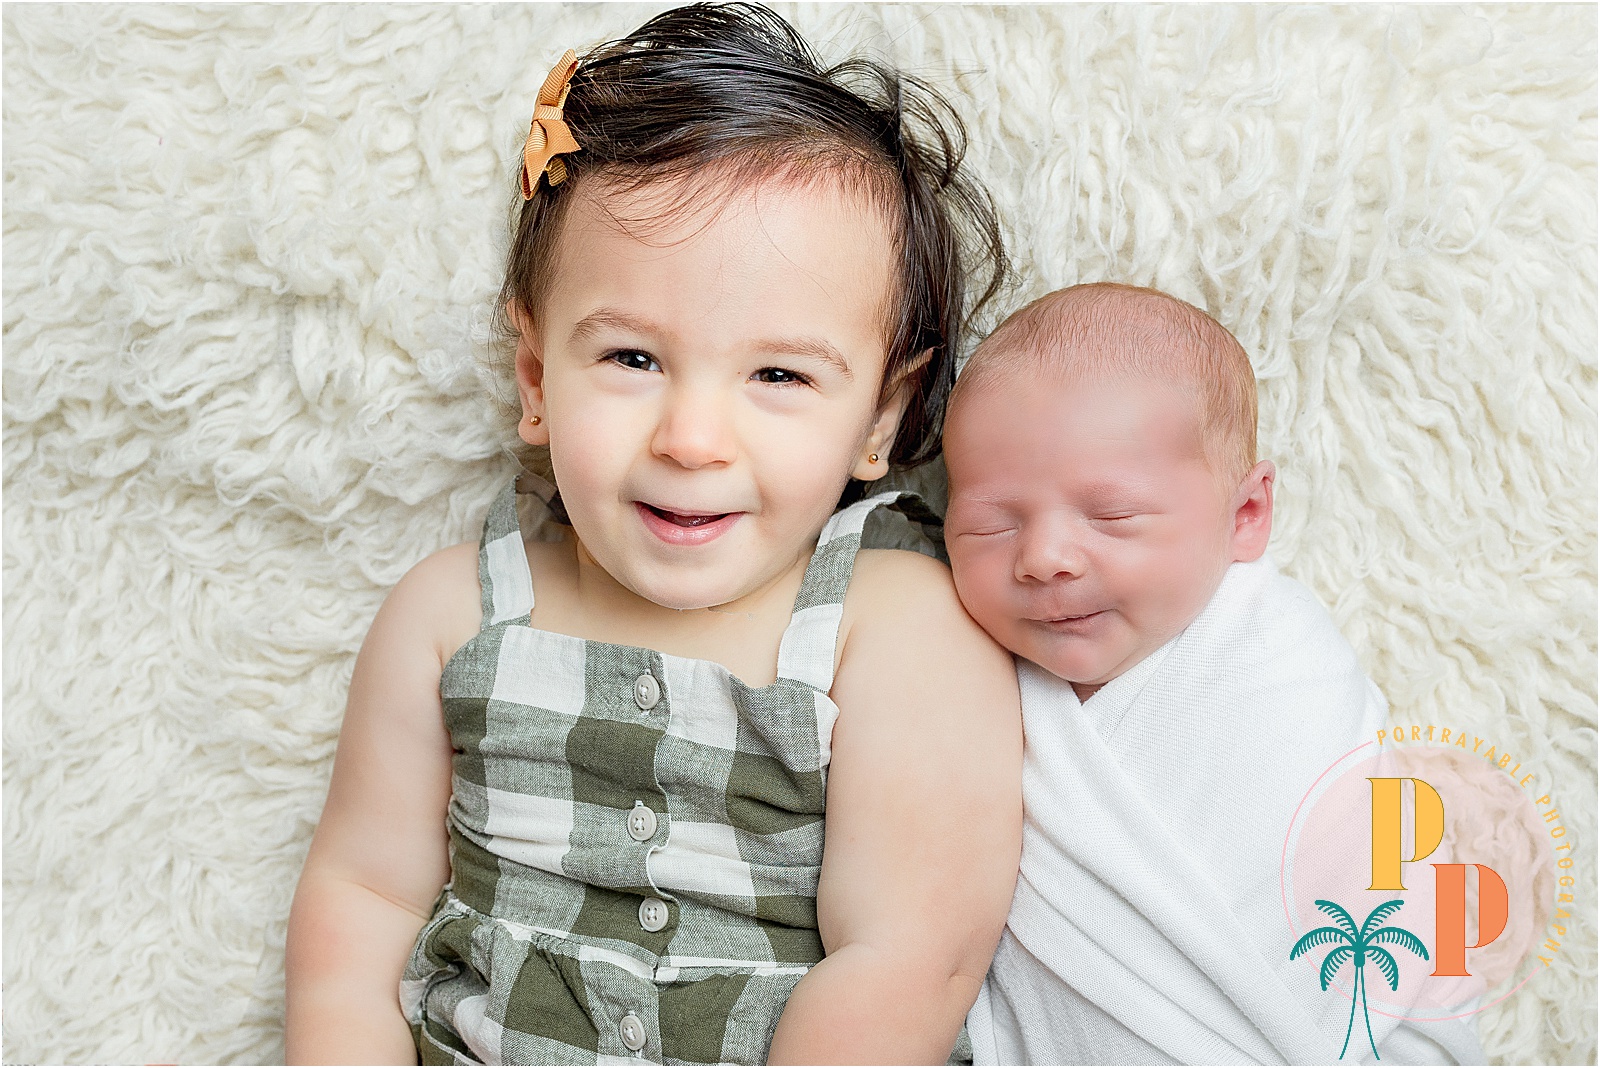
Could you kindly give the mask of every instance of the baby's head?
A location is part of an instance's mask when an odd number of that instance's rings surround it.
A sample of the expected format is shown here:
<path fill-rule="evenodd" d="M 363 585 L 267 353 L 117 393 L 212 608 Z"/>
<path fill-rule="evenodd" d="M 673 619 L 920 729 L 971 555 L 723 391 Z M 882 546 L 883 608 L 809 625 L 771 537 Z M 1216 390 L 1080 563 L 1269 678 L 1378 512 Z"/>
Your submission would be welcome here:
<path fill-rule="evenodd" d="M 1093 283 L 1051 293 L 1013 314 L 974 352 L 952 396 L 944 441 L 951 488 L 946 537 L 957 588 L 968 611 L 1001 644 L 1072 684 L 1082 699 L 1132 667 L 1188 626 L 1213 596 L 1230 562 L 1256 560 L 1265 550 L 1271 527 L 1273 464 L 1256 459 L 1256 392 L 1251 364 L 1236 340 L 1204 312 L 1155 290 Z"/>
<path fill-rule="evenodd" d="M 536 154 L 513 233 L 502 303 L 514 334 L 523 441 L 548 448 L 555 481 L 582 552 L 630 591 L 663 606 L 685 608 L 726 604 L 769 583 L 804 557 L 852 479 L 867 482 L 937 455 L 943 407 L 953 380 L 953 351 L 968 315 L 965 276 L 987 277 L 986 299 L 1004 271 L 999 233 L 988 198 L 961 176 L 961 123 L 933 91 L 868 61 L 823 68 L 785 21 L 758 5 L 689 6 L 658 15 L 628 37 L 596 47 L 578 62 L 566 96 L 543 106 L 550 145 L 576 139 L 550 171 Z"/>

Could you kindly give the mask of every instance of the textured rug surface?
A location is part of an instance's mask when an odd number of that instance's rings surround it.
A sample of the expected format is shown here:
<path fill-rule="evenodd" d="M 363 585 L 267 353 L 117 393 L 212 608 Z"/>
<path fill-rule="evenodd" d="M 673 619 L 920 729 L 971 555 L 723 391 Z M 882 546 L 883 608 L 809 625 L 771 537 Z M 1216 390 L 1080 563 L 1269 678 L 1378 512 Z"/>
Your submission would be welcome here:
<path fill-rule="evenodd" d="M 4 1059 L 14 1062 L 268 1062 L 281 1058 L 282 956 L 290 894 L 323 799 L 353 655 L 386 589 L 431 550 L 469 538 L 510 467 L 511 426 L 489 400 L 487 309 L 498 287 L 504 224 L 534 90 L 558 53 L 626 32 L 660 7 L 7 6 L 4 11 Z M 1241 338 L 1261 378 L 1262 452 L 1280 465 L 1276 559 L 1327 602 L 1402 723 L 1451 725 L 1491 739 L 1539 777 L 1560 805 L 1579 893 L 1553 964 L 1513 997 L 1475 1017 L 1488 1052 L 1500 1062 L 1595 1061 L 1596 669 L 1596 11 L 1591 7 L 842 7 L 783 8 L 828 58 L 868 48 L 943 86 L 969 121 L 975 165 L 1003 210 L 1019 274 L 1003 310 L 1064 284 L 1108 278 L 1159 287 L 1206 307 Z"/>

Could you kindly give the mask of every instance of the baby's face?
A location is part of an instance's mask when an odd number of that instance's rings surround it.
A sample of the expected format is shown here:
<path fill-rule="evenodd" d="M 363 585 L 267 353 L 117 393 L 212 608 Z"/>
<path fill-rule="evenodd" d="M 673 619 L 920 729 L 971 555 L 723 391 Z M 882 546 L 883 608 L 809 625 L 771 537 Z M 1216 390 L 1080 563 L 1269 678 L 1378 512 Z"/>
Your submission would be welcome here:
<path fill-rule="evenodd" d="M 1185 386 L 1132 378 L 1063 380 L 1053 375 L 995 379 L 958 400 L 946 426 L 945 449 L 951 492 L 946 534 L 957 590 L 970 615 L 1001 644 L 1074 685 L 1081 698 L 1130 668 L 1184 629 L 1202 611 L 1232 559 L 1233 491 L 1219 480 L 1203 456 L 1197 394 Z"/>

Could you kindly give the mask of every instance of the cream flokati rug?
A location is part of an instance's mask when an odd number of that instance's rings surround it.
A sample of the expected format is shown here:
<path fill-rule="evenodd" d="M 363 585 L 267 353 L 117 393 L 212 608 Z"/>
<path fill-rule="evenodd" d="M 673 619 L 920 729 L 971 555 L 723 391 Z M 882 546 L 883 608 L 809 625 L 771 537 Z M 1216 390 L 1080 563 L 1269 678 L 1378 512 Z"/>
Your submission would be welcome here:
<path fill-rule="evenodd" d="M 4 10 L 4 1056 L 7 1061 L 266 1062 L 281 1058 L 282 953 L 289 898 L 323 798 L 352 659 L 385 590 L 426 553 L 470 537 L 509 469 L 510 424 L 491 409 L 480 373 L 517 156 L 538 82 L 559 51 L 626 32 L 660 7 L 54 7 L 11 5 Z M 865 46 L 943 85 L 971 123 L 974 161 L 1004 213 L 1020 275 L 1006 307 L 1068 283 L 1112 278 L 1166 289 L 1210 309 L 1251 351 L 1261 380 L 1263 449 L 1281 468 L 1276 558 L 1327 602 L 1403 723 L 1454 725 L 1510 749 L 1559 799 L 1581 892 L 1553 967 L 1476 1021 L 1496 1060 L 1592 1063 L 1596 1055 L 1596 240 L 1596 11 L 1591 7 L 788 7 L 784 8 L 829 58 Z"/>

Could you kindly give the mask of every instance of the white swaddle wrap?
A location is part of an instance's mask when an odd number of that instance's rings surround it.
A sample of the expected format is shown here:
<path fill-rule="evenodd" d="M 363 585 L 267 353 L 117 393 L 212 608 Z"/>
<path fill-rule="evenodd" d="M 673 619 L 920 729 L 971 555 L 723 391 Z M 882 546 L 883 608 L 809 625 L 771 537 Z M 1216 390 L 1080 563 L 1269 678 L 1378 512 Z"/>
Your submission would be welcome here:
<path fill-rule="evenodd" d="M 1278 875 L 1284 840 L 1298 803 L 1324 770 L 1382 728 L 1387 705 L 1314 595 L 1263 560 L 1231 566 L 1208 607 L 1183 633 L 1081 704 L 1069 685 L 1025 660 L 1019 666 L 1027 745 L 1023 786 L 1027 809 L 1020 877 L 1005 937 L 968 1023 L 977 1063 L 1332 1063 L 1338 1059 L 1349 1002 L 1319 988 L 1314 969 L 1288 959 L 1294 937 L 1285 919 Z M 1385 1063 L 1469 1063 L 1482 1060 L 1471 1031 L 1460 1023 L 1421 1029 L 1375 1014 L 1371 1022 Z"/>

